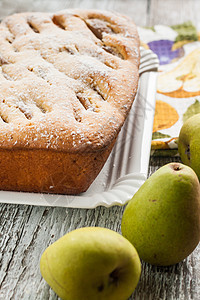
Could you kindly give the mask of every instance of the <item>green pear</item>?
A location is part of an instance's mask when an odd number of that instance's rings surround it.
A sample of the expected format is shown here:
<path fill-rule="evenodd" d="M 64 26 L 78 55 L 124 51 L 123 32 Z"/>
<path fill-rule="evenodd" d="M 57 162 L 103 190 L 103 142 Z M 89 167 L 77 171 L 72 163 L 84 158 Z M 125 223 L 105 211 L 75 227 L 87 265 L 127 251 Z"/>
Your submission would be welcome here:
<path fill-rule="evenodd" d="M 141 265 L 139 257 L 135 249 L 131 243 L 120 234 L 108 229 L 97 227 L 86 227 L 72 231 L 61 238 L 47 248 L 42 255 L 40 262 L 40 266 L 41 274 L 57 295 L 63 299 L 70 300 L 125 300 L 132 294 L 139 280 L 141 271 Z"/>
<path fill-rule="evenodd" d="M 178 142 L 178 149 L 183 163 L 191 167 L 196 173 L 200 181 L 200 114 L 196 114 L 188 119 L 183 125 L 180 131 Z"/>
<path fill-rule="evenodd" d="M 200 232 L 200 190 L 198 178 L 193 170 L 189 167 L 179 163 L 170 163 L 157 170 L 154 174 L 150 176 L 133 197 L 128 204 L 125 209 L 122 219 L 121 227 L 123 236 L 127 238 L 135 247 L 141 259 L 149 263 L 157 265 L 164 266 L 175 264 L 181 261 L 189 255 L 195 248 L 199 242 Z"/>

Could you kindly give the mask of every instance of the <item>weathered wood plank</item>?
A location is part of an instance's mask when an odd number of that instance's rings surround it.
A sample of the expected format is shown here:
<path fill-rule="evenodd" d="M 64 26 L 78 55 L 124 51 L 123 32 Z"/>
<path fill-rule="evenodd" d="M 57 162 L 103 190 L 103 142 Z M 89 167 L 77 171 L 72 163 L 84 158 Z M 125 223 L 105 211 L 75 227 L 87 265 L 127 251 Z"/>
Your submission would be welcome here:
<path fill-rule="evenodd" d="M 180 1 L 169 0 L 165 1 L 161 0 L 151 0 L 150 8 L 149 13 L 149 18 L 148 25 L 151 26 L 156 24 L 171 25 L 179 23 L 182 23 L 186 21 L 193 21 L 198 27 L 200 20 L 199 22 L 199 17 L 200 1 L 196 0 L 178 0 Z"/>
<path fill-rule="evenodd" d="M 117 10 L 115 11 L 120 12 L 127 15 L 133 19 L 137 26 L 147 26 L 148 20 L 148 2 L 147 0 L 143 0 L 137 1 L 139 0 L 134 0 L 132 1 L 128 0 L 120 1 L 122 0 L 117 0 L 116 2 L 115 0 L 114 10 Z"/>
<path fill-rule="evenodd" d="M 135 22 L 138 25 L 144 26 L 147 25 L 147 20 L 148 0 L 123 0 L 81 0 L 83 1 L 77 0 L 60 0 L 56 1 L 52 0 L 42 0 L 44 1 L 38 0 L 33 1 L 31 0 L 15 0 L 17 1 L 9 0 L 2 0 L 0 3 L 0 18 L 16 12 L 31 11 L 55 11 L 68 8 L 86 8 L 114 10 L 130 16 Z"/>
<path fill-rule="evenodd" d="M 57 297 L 44 281 L 41 277 L 39 269 L 39 261 L 41 254 L 48 245 L 56 240 L 67 232 L 79 227 L 88 226 L 99 226 L 109 228 L 120 232 L 120 223 L 124 208 L 122 207 L 115 207 L 109 208 L 99 207 L 93 210 L 86 210 L 21 206 L 9 205 L 0 205 L 0 209 L 2 233 L 0 238 L 1 244 L 1 280 L 0 299 L 57 299 Z M 200 252 L 200 247 L 198 247 L 191 256 L 184 261 L 174 266 L 165 268 L 160 268 L 143 263 L 142 275 L 138 286 L 131 299 L 197 299 L 200 293 L 199 286 L 199 280 L 200 264 L 199 260 Z M 158 167 L 171 160 L 170 158 L 151 160 L 150 172 L 154 172 Z"/>

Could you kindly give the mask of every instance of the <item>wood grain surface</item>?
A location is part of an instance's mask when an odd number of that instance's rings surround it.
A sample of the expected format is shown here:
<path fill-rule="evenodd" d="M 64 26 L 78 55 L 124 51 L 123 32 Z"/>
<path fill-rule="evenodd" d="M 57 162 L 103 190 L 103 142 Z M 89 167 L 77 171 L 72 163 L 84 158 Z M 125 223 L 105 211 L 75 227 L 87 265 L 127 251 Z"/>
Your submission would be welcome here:
<path fill-rule="evenodd" d="M 45 300 L 49 299 L 53 300 L 58 299 L 56 295 L 49 287 L 41 277 L 39 269 L 39 263 L 40 257 L 45 248 L 64 234 L 76 228 L 88 226 L 97 226 L 109 228 L 121 233 L 120 225 L 124 207 L 113 207 L 109 208 L 99 207 L 93 210 L 83 209 L 48 208 L 43 207 L 16 205 L 10 205 L 0 204 L 0 300 L 17 299 L 38 299 Z M 199 27 L 199 21 L 200 1 L 196 0 L 127 0 L 54 0 L 0 0 L 0 18 L 15 12 L 26 11 L 54 11 L 70 7 L 91 8 L 114 10 L 131 16 L 137 25 L 148 26 L 155 24 L 173 24 L 191 20 Z M 192 254 L 182 262 L 171 267 L 164 268 L 152 266 L 142 262 L 142 272 L 139 284 L 130 299 L 145 300 L 165 300 L 178 299 L 182 300 L 192 299 L 196 300 L 200 299 L 200 247 L 198 246 Z M 167 157 L 160 158 L 150 158 L 149 175 L 161 166 L 173 160 L 179 160 L 178 158 L 174 159 Z"/>

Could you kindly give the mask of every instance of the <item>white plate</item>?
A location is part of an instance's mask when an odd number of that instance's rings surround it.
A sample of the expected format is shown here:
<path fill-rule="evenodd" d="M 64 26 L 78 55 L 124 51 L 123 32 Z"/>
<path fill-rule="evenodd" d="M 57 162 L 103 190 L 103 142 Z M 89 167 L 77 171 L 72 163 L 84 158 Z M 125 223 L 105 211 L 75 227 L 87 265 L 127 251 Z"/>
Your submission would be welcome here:
<path fill-rule="evenodd" d="M 18 192 L 0 191 L 0 202 L 4 203 L 21 204 L 48 206 L 54 206 L 80 208 L 94 208 L 100 205 L 108 207 L 114 205 L 123 205 L 132 198 L 135 193 L 144 182 L 147 176 L 150 152 L 155 103 L 156 85 L 156 81 L 158 62 L 157 57 L 149 50 L 141 50 L 140 76 L 138 92 L 128 117 L 118 137 L 115 145 L 106 163 L 98 176 L 87 191 L 78 196 L 45 194 Z"/>

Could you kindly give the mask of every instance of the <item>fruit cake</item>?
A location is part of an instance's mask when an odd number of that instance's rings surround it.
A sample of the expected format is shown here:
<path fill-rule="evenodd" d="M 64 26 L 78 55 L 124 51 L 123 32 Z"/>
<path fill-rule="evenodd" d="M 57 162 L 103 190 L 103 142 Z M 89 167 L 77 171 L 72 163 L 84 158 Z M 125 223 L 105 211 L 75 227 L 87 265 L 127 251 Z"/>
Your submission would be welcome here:
<path fill-rule="evenodd" d="M 19 13 L 6 17 L 0 24 L 0 175 L 0 189 L 4 190 L 72 194 L 76 194 L 86 191 L 102 168 L 112 149 L 118 134 L 125 120 L 133 102 L 138 87 L 139 49 L 139 40 L 135 24 L 127 17 L 119 14 L 105 11 L 91 10 L 68 9 L 54 13 L 43 13 L 37 12 Z"/>

